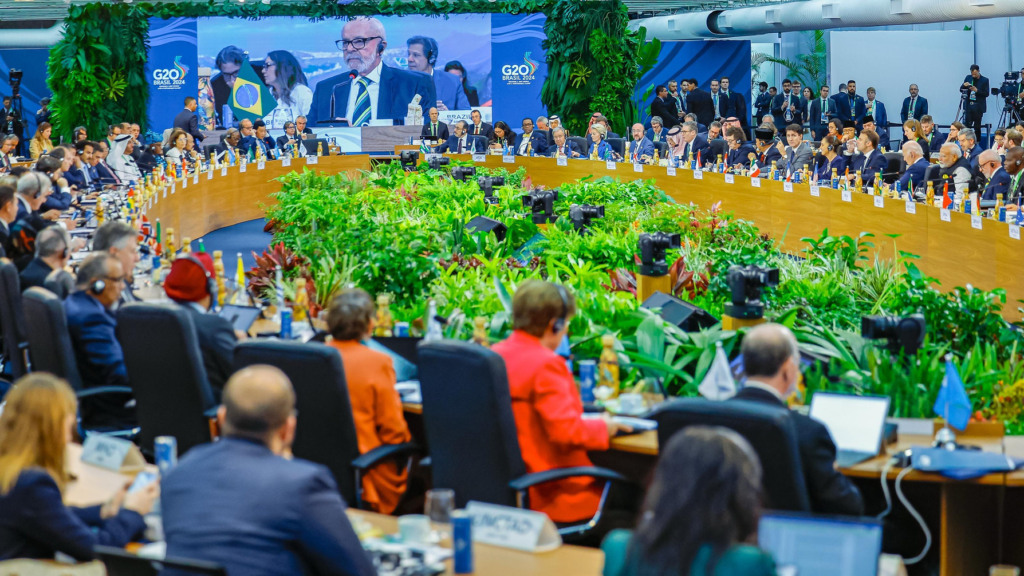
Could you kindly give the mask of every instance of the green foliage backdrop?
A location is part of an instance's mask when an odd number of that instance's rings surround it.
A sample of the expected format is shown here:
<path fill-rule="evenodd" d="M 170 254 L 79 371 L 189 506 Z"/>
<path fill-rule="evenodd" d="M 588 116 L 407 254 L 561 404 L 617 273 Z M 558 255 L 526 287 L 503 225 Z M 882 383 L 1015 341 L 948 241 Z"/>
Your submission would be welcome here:
<path fill-rule="evenodd" d="M 139 122 L 145 129 L 148 89 L 144 71 L 148 49 L 148 18 L 223 16 L 252 19 L 270 16 L 299 16 L 317 20 L 365 15 L 389 16 L 419 14 L 443 16 L 456 13 L 543 13 L 547 16 L 545 44 L 549 74 L 542 91 L 542 101 L 547 109 L 562 116 L 572 131 L 579 133 L 594 106 L 608 116 L 616 130 L 634 121 L 633 88 L 641 73 L 636 53 L 643 42 L 643 33 L 626 30 L 627 12 L 622 0 L 458 0 L 357 0 L 349 4 L 340 4 L 335 0 L 313 0 L 300 4 L 210 2 L 184 2 L 74 5 L 69 8 L 64 39 L 51 49 L 48 71 L 49 83 L 53 98 L 55 133 L 69 137 L 74 127 L 83 124 L 92 135 L 105 133 L 107 124 L 123 121 Z"/>

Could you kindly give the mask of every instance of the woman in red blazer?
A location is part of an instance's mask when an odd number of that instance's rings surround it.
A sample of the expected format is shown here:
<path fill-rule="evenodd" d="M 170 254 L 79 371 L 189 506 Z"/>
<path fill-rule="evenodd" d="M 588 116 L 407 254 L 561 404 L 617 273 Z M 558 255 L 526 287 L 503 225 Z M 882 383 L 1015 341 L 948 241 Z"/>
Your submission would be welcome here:
<path fill-rule="evenodd" d="M 521 451 L 528 473 L 540 472 L 555 468 L 592 465 L 587 454 L 589 450 L 608 450 L 609 440 L 620 429 L 606 415 L 599 419 L 582 419 L 583 407 L 575 381 L 564 360 L 554 352 L 568 332 L 568 323 L 575 311 L 574 299 L 563 286 L 530 279 L 519 286 L 513 300 L 513 335 L 493 348 L 504 360 L 507 367 L 512 406 Z M 555 522 L 573 522 L 591 518 L 598 509 L 602 483 L 589 478 L 570 478 L 530 488 L 530 505 L 533 510 L 544 512 Z"/>

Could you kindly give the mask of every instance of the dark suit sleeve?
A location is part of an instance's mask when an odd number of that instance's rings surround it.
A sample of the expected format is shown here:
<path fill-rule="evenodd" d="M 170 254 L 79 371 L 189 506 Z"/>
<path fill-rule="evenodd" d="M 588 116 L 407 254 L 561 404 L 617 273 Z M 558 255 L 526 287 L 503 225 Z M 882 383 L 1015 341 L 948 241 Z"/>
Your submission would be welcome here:
<path fill-rule="evenodd" d="M 809 494 L 814 512 L 858 516 L 863 515 L 863 501 L 860 493 L 850 480 L 835 469 L 836 448 L 827 430 L 823 425 L 808 418 L 805 429 L 812 437 L 804 441 L 808 443 L 805 447 L 806 453 L 802 454 Z"/>
<path fill-rule="evenodd" d="M 91 314 L 82 325 L 80 339 L 78 343 L 84 354 L 90 359 L 91 363 L 101 370 L 104 384 L 115 386 L 128 386 L 129 384 L 122 350 L 116 338 L 114 323 L 109 321 L 98 314 Z"/>
<path fill-rule="evenodd" d="M 346 507 L 330 474 L 322 468 L 302 489 L 303 499 L 298 516 L 301 522 L 296 544 L 305 561 L 313 568 L 313 572 L 325 576 L 333 575 L 344 576 L 374 576 L 376 572 L 361 545 L 345 513 Z"/>
<path fill-rule="evenodd" d="M 189 129 L 189 132 L 193 137 L 196 143 L 200 143 L 203 139 L 202 133 L 198 129 L 198 116 L 194 113 L 190 116 L 188 125 Z"/>
<path fill-rule="evenodd" d="M 31 509 L 24 514 L 19 529 L 31 539 L 45 543 L 54 549 L 81 561 L 94 559 L 93 547 L 98 544 L 122 547 L 145 529 L 145 523 L 139 514 L 126 510 L 105 521 L 100 519 L 98 507 L 82 509 L 69 508 L 64 506 L 60 492 L 49 475 L 38 475 L 26 489 L 25 503 L 31 503 Z M 96 530 L 90 529 L 89 524 L 96 526 Z"/>

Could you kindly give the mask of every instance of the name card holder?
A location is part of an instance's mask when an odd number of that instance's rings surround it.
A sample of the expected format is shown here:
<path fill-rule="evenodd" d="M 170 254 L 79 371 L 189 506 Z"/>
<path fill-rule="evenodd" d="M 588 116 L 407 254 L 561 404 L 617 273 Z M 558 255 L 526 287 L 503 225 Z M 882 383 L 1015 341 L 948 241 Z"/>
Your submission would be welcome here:
<path fill-rule="evenodd" d="M 264 170 L 265 168 L 265 162 L 264 160 L 260 160 L 257 164 L 257 170 Z"/>
<path fill-rule="evenodd" d="M 213 178 L 214 173 L 214 169 L 211 167 L 207 172 L 207 180 L 212 180 Z"/>
<path fill-rule="evenodd" d="M 198 184 L 199 182 L 199 171 L 197 170 L 194 174 L 193 180 L 193 184 Z"/>
<path fill-rule="evenodd" d="M 670 166 L 666 168 L 666 175 L 669 176 L 676 176 L 676 167 L 674 167 Z"/>
<path fill-rule="evenodd" d="M 612 161 L 606 161 L 606 168 L 607 170 L 611 170 L 613 171 L 617 169 L 617 167 L 616 162 Z"/>
<path fill-rule="evenodd" d="M 951 222 L 950 210 L 944 208 L 940 210 L 940 220 L 944 222 Z"/>
<path fill-rule="evenodd" d="M 1009 238 L 1016 240 L 1020 240 L 1020 226 L 1013 224 L 1009 224 Z"/>
<path fill-rule="evenodd" d="M 793 183 L 791 182 L 784 182 L 783 188 L 784 192 L 792 193 L 793 191 Z"/>
<path fill-rule="evenodd" d="M 852 202 L 852 192 L 848 189 L 843 189 L 841 195 L 841 200 L 844 202 Z"/>
<path fill-rule="evenodd" d="M 168 189 L 167 185 L 166 187 L 165 185 L 162 190 L 162 197 L 165 198 L 167 197 Z"/>
<path fill-rule="evenodd" d="M 725 173 L 724 178 L 725 183 L 730 184 L 734 184 L 735 180 L 734 175 L 732 174 L 726 174 Z"/>
<path fill-rule="evenodd" d="M 633 163 L 633 168 L 634 172 L 641 173 L 645 170 L 644 169 L 643 165 L 638 163 Z"/>
<path fill-rule="evenodd" d="M 144 469 L 146 462 L 139 448 L 129 441 L 124 439 L 98 434 L 92 434 L 87 437 L 84 443 L 81 458 L 84 463 L 120 473 L 136 473 Z"/>
<path fill-rule="evenodd" d="M 472 521 L 472 533 L 474 542 L 534 553 L 550 551 L 558 548 L 563 542 L 554 524 L 545 514 L 529 510 L 470 501 L 465 509 Z"/>
<path fill-rule="evenodd" d="M 811 185 L 813 186 L 810 186 L 810 195 L 813 197 L 820 197 L 820 190 L 819 186 L 815 185 Z"/>
<path fill-rule="evenodd" d="M 513 155 L 503 155 L 502 158 L 503 163 L 514 164 L 515 162 L 515 156 Z"/>
<path fill-rule="evenodd" d="M 171 192 L 172 195 L 176 193 L 176 181 L 174 181 L 173 183 L 172 181 Z"/>
<path fill-rule="evenodd" d="M 557 156 L 556 159 L 556 165 L 559 166 L 563 167 L 567 166 L 567 159 L 569 159 L 565 156 Z"/>
<path fill-rule="evenodd" d="M 221 172 L 221 177 L 226 177 L 228 174 L 228 168 L 226 165 L 222 167 Z"/>
<path fill-rule="evenodd" d="M 971 214 L 971 225 L 973 229 L 982 230 L 982 218 L 980 214 Z"/>
<path fill-rule="evenodd" d="M 750 181 L 751 187 L 760 188 L 761 186 L 761 179 L 757 177 L 754 177 L 750 179 Z"/>
<path fill-rule="evenodd" d="M 242 173 L 246 173 L 247 169 L 247 163 L 240 163 L 239 168 L 239 172 Z"/>
<path fill-rule="evenodd" d="M 307 156 L 306 157 L 306 165 L 317 165 L 318 163 L 318 156 L 313 155 L 309 155 Z"/>
<path fill-rule="evenodd" d="M 486 162 L 486 155 L 484 154 L 472 154 L 471 158 L 474 163 L 482 163 Z"/>
<path fill-rule="evenodd" d="M 874 196 L 873 199 L 873 203 L 874 207 L 879 208 L 884 208 L 884 197 L 880 196 Z"/>
<path fill-rule="evenodd" d="M 183 189 L 187 189 L 189 182 L 187 176 L 185 179 L 184 177 L 182 181 L 183 185 Z"/>
<path fill-rule="evenodd" d="M 290 167 L 291 165 L 291 158 L 290 156 L 286 156 L 282 158 L 282 167 Z"/>
<path fill-rule="evenodd" d="M 693 179 L 698 180 L 702 180 L 703 178 L 703 171 L 699 169 L 692 171 L 693 177 Z"/>
<path fill-rule="evenodd" d="M 907 200 L 905 210 L 907 214 L 916 214 L 916 203 L 911 200 Z"/>

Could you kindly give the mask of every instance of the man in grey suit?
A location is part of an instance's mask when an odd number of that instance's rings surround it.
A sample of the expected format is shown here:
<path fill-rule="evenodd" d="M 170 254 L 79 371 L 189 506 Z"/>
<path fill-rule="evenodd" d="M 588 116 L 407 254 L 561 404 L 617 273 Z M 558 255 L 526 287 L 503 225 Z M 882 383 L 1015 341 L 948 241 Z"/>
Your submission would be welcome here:
<path fill-rule="evenodd" d="M 805 165 L 810 166 L 812 159 L 812 153 L 810 145 L 802 139 L 802 125 L 793 123 L 786 127 L 786 138 L 787 146 L 780 141 L 778 145 L 780 152 L 787 167 L 787 172 L 795 172 L 803 169 Z"/>

